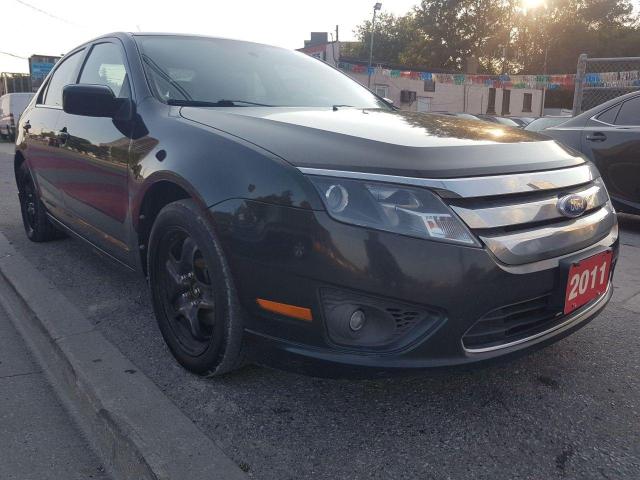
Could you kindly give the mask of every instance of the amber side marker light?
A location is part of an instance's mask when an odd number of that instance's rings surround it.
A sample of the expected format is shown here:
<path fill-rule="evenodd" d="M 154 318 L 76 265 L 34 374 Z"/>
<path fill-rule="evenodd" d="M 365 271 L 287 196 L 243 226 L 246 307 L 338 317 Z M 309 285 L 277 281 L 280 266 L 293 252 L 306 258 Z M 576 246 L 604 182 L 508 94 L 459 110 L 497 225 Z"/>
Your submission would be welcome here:
<path fill-rule="evenodd" d="M 312 314 L 310 309 L 291 305 L 258 298 L 257 301 L 258 305 L 265 310 L 301 320 L 308 321 L 312 321 Z"/>

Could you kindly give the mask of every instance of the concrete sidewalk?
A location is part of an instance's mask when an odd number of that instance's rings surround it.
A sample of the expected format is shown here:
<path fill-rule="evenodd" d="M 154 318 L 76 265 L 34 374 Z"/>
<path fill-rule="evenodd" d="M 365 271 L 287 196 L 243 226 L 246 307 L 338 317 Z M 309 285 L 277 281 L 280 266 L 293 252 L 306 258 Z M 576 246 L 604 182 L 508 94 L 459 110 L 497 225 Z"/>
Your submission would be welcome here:
<path fill-rule="evenodd" d="M 68 480 L 109 479 L 97 457 L 65 411 L 38 365 L 31 357 L 29 351 L 4 310 L 0 306 L 0 480 Z"/>

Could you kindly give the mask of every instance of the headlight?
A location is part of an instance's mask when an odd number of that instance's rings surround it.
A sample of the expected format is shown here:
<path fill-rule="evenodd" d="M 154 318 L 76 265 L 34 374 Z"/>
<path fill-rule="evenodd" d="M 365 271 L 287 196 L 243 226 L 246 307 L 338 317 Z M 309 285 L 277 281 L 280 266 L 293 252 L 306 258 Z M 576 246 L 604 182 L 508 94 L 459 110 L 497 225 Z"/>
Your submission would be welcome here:
<path fill-rule="evenodd" d="M 337 220 L 348 223 L 425 239 L 475 246 L 480 246 L 466 227 L 455 215 L 436 195 L 425 189 L 402 186 L 392 184 L 319 176 L 308 176 L 318 190 L 330 216 Z"/>

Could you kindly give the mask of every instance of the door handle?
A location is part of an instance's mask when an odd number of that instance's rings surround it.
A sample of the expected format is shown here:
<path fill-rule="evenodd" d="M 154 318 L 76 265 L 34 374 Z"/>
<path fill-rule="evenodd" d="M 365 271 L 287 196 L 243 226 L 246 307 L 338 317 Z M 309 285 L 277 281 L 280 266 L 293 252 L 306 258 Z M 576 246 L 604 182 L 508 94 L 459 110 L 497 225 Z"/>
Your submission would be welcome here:
<path fill-rule="evenodd" d="M 23 125 L 23 130 L 28 133 L 31 128 L 30 121 L 28 120 L 27 119 Z"/>
<path fill-rule="evenodd" d="M 601 132 L 594 132 L 593 135 L 587 135 L 586 138 L 588 141 L 597 142 L 602 142 L 606 140 L 607 138 L 605 134 Z"/>

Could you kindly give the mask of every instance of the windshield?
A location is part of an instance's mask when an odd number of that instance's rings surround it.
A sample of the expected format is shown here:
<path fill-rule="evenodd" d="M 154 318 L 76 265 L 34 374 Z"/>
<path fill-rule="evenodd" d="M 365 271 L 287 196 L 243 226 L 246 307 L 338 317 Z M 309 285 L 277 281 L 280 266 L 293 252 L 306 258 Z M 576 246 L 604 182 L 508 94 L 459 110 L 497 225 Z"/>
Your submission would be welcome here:
<path fill-rule="evenodd" d="M 217 106 L 225 107 L 242 106 L 329 107 L 338 106 L 365 108 L 390 108 L 363 86 L 318 60 L 301 53 L 271 46 L 239 41 L 198 37 L 160 36 L 136 36 L 148 80 L 157 97 L 167 103 L 176 105 Z"/>

